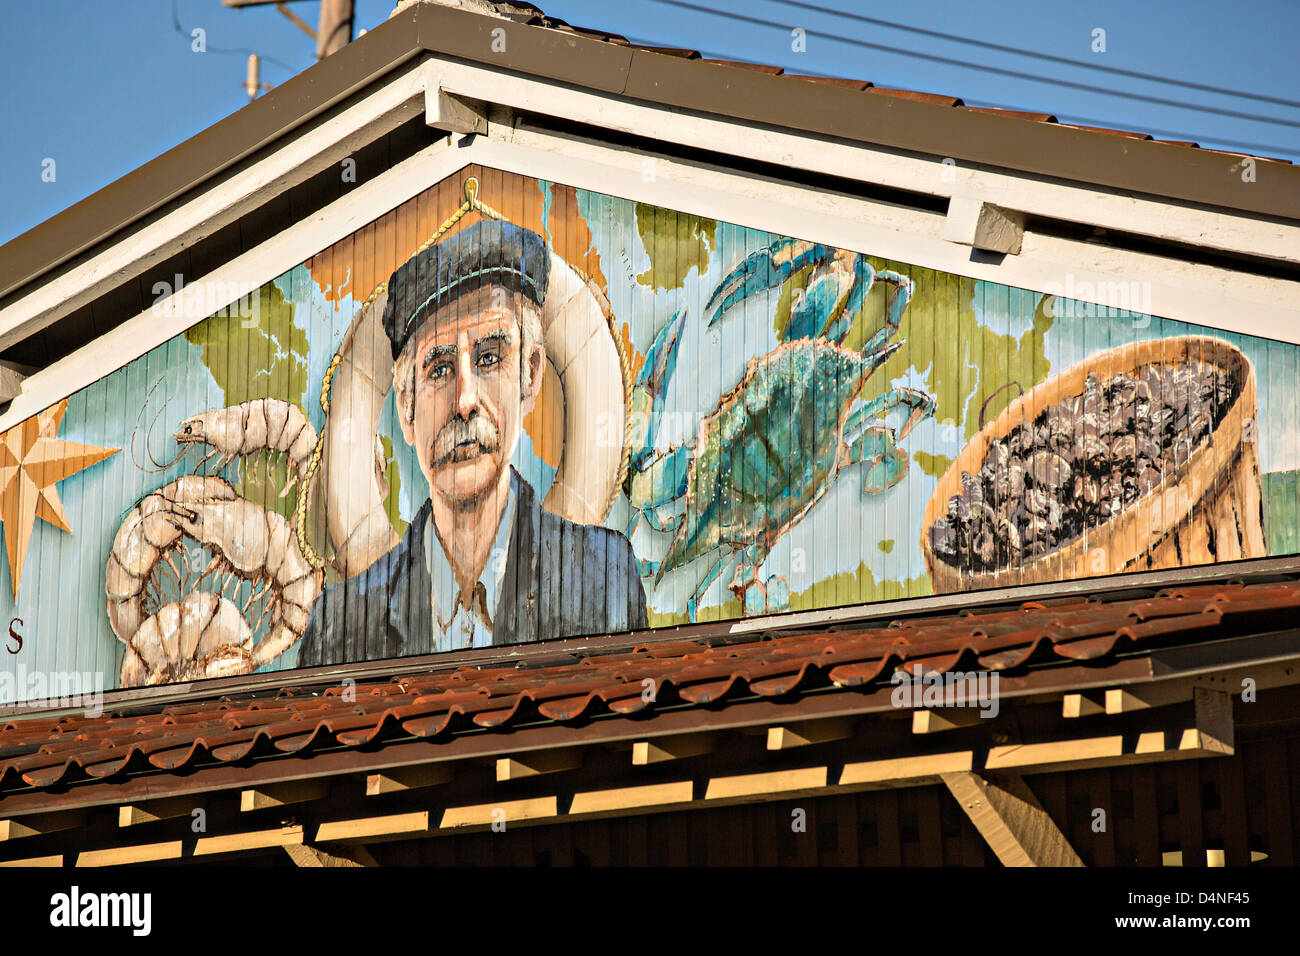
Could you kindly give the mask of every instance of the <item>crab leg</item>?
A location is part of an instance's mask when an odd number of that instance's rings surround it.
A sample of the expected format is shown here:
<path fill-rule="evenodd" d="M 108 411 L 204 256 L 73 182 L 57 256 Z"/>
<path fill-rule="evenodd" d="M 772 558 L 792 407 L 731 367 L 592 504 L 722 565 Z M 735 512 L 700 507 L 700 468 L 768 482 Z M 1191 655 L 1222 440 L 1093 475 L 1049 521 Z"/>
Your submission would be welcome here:
<path fill-rule="evenodd" d="M 710 327 L 716 324 L 724 312 L 733 305 L 758 292 L 778 287 L 792 275 L 810 265 L 830 259 L 837 251 L 834 247 L 791 238 L 782 238 L 763 249 L 749 255 L 720 281 L 705 306 L 705 317 Z"/>
<path fill-rule="evenodd" d="M 865 462 L 868 466 L 863 478 L 863 490 L 869 494 L 879 493 L 900 482 L 906 474 L 908 459 L 907 452 L 897 447 L 897 439 L 894 431 L 886 426 L 878 424 L 869 427 L 855 440 L 843 448 L 840 466 L 842 468 Z"/>
<path fill-rule="evenodd" d="M 886 323 L 866 344 L 861 351 L 864 356 L 869 356 L 883 348 L 888 341 L 896 334 L 900 326 L 902 314 L 906 309 L 914 293 L 915 281 L 890 270 L 885 270 L 876 274 L 877 280 L 896 287 L 896 291 L 891 296 L 886 309 Z"/>
<path fill-rule="evenodd" d="M 805 310 L 811 305 L 813 315 L 801 323 L 797 323 L 794 311 L 783 339 L 788 340 L 803 337 L 822 337 L 841 345 L 852 328 L 854 319 L 862 309 L 868 294 L 874 285 L 876 272 L 863 255 L 854 255 L 852 270 L 835 269 L 811 284 L 806 291 L 804 301 Z"/>
<path fill-rule="evenodd" d="M 695 623 L 697 619 L 698 604 L 709 588 L 726 569 L 739 560 L 743 560 L 742 551 L 734 551 L 718 560 L 705 575 L 696 588 L 692 595 L 688 600 L 688 615 L 691 623 Z"/>
<path fill-rule="evenodd" d="M 899 387 L 884 393 L 871 401 L 862 404 L 849 413 L 843 427 L 843 434 L 846 445 L 850 443 L 868 428 L 873 419 L 882 418 L 896 408 L 906 407 L 911 409 L 909 416 L 897 433 L 898 440 L 905 438 L 916 425 L 935 411 L 936 401 L 923 391 L 907 387 Z"/>
<path fill-rule="evenodd" d="M 691 450 L 684 445 L 658 454 L 640 465 L 635 472 L 629 471 L 626 488 L 634 513 L 628 528 L 629 536 L 642 516 L 657 531 L 675 531 L 683 515 L 677 514 L 662 519 L 657 513 L 658 509 L 680 499 L 685 495 L 691 459 Z"/>

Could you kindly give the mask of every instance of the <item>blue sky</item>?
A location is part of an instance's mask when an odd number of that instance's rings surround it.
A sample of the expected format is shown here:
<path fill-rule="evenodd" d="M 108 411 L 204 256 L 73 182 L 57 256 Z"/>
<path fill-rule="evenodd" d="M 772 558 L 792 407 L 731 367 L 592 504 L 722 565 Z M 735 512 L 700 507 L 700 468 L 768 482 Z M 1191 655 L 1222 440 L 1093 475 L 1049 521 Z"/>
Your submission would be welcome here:
<path fill-rule="evenodd" d="M 571 23 L 622 33 L 631 39 L 699 49 L 707 55 L 777 64 L 790 71 L 854 77 L 892 86 L 957 95 L 972 105 L 993 105 L 1054 113 L 1063 120 L 1147 131 L 1217 147 L 1300 160 L 1300 107 L 1260 98 L 1300 102 L 1300 4 L 1292 0 L 1238 0 L 1230 5 L 1204 0 L 1113 0 L 956 3 L 951 0 L 914 0 L 906 5 L 868 0 L 636 0 L 538 0 L 544 10 Z M 247 104 L 242 84 L 248 50 L 263 56 L 263 82 L 279 83 L 313 63 L 314 44 L 272 7 L 227 10 L 216 0 L 0 0 L 5 15 L 0 40 L 9 93 L 0 100 L 0 121 L 8 134 L 0 151 L 0 243 L 23 232 Z M 394 0 L 358 0 L 357 27 L 371 28 L 385 19 Z M 1146 80 L 1112 71 L 1127 71 L 1251 94 L 1244 97 Z M 313 0 L 291 4 L 302 18 L 314 24 L 319 4 Z M 191 30 L 206 30 L 207 53 L 191 51 Z M 792 52 L 791 31 L 805 29 L 807 52 Z M 56 181 L 42 182 L 42 162 L 55 160 Z M 1105 31 L 1105 53 L 1092 50 L 1097 29 Z"/>

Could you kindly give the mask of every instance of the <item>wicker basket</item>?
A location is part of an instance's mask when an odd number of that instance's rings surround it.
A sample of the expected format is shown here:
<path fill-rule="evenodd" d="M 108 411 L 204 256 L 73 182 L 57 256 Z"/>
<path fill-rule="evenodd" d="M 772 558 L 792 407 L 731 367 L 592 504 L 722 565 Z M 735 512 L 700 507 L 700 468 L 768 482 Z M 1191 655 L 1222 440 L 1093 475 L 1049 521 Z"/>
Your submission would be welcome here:
<path fill-rule="evenodd" d="M 1217 338 L 1188 336 L 1128 344 L 1087 359 L 1020 396 L 966 445 L 936 486 L 922 519 L 921 545 L 936 594 L 1063 580 L 1133 571 L 1179 567 L 1266 556 L 1256 437 L 1256 387 L 1252 365 L 1241 351 Z M 1119 373 L 1132 374 L 1148 364 L 1176 364 L 1190 361 L 1212 364 L 1233 375 L 1240 387 L 1236 398 L 1215 429 L 1180 467 L 1166 474 L 1160 484 L 1102 525 L 1092 527 L 1063 547 L 1007 569 L 988 571 L 957 567 L 936 557 L 930 545 L 930 530 L 936 520 L 946 514 L 949 498 L 962 492 L 961 473 L 978 473 L 992 441 L 1035 419 L 1045 409 L 1082 393 L 1089 373 L 1104 383 Z"/>

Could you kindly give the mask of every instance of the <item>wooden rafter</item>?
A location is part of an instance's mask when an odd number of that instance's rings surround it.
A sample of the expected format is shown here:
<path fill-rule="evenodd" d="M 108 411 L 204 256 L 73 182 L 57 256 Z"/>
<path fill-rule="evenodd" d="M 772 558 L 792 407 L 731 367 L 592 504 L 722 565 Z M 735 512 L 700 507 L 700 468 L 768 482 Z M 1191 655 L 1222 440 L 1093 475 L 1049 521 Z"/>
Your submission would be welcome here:
<path fill-rule="evenodd" d="M 1001 862 L 1007 866 L 1083 866 L 1082 862 L 1059 829 L 1021 778 L 1015 775 L 992 779 L 970 771 L 942 774 L 943 782 Z"/>

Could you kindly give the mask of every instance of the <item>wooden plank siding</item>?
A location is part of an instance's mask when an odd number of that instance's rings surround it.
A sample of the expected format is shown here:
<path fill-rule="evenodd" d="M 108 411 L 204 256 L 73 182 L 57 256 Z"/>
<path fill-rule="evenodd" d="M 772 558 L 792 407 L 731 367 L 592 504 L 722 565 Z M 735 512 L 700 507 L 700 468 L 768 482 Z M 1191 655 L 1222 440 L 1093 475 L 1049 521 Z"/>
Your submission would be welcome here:
<path fill-rule="evenodd" d="M 73 535 L 36 525 L 22 594 L 10 601 L 0 581 L 0 620 L 22 617 L 30 640 L 23 666 L 46 673 L 73 670 L 103 674 L 107 691 L 120 682 L 123 647 L 105 622 L 105 566 L 114 535 L 133 506 L 196 463 L 204 450 L 191 447 L 165 477 L 146 458 L 176 451 L 167 435 L 186 417 L 263 397 L 288 403 L 321 427 L 320 385 L 358 305 L 460 208 L 468 178 L 479 179 L 478 197 L 510 221 L 528 226 L 609 296 L 614 316 L 609 332 L 635 376 L 655 335 L 678 311 L 687 313 L 674 385 L 664 385 L 666 422 L 650 453 L 700 436 L 695 460 L 720 459 L 714 481 L 702 479 L 669 502 L 626 498 L 621 477 L 649 466 L 646 460 L 610 467 L 612 495 L 597 520 L 622 533 L 638 507 L 689 511 L 682 535 L 633 534 L 637 558 L 658 562 L 678 538 L 703 542 L 675 567 L 641 577 L 652 627 L 686 624 L 693 589 L 711 566 L 726 568 L 699 599 L 698 621 L 728 620 L 764 611 L 829 609 L 925 595 L 935 590 L 980 590 L 998 573 L 1008 585 L 1248 557 L 1241 526 L 1268 533 L 1267 554 L 1288 554 L 1300 547 L 1295 466 L 1300 450 L 1293 382 L 1300 362 L 1295 346 L 1094 306 L 1047 313 L 1048 299 L 1036 292 L 894 261 L 877 250 L 834 250 L 807 236 L 785 236 L 469 164 L 268 282 L 248 289 L 262 306 L 258 332 L 239 314 L 195 315 L 192 327 L 74 393 L 59 438 L 120 448 L 108 465 L 69 477 L 63 486 Z M 1231 349 L 1250 354 L 1259 406 L 1241 412 L 1267 432 L 1269 476 L 1257 490 L 1254 427 L 1235 460 L 1223 465 L 1179 516 L 1210 542 L 1193 553 L 1185 528 L 1153 544 L 1146 510 L 1138 522 L 1084 530 L 1070 564 L 1062 555 L 1072 544 L 1026 560 L 1008 553 L 993 571 L 967 547 L 950 567 L 929 552 L 926 505 L 946 503 L 958 453 L 1010 409 L 1032 425 L 1023 396 L 1071 366 L 1097 358 L 1100 377 L 1132 370 L 1141 349 L 1167 337 L 1183 343 L 1187 359 L 1208 361 Z M 121 325 L 158 298 L 155 283 L 194 282 L 347 193 L 353 186 L 331 168 L 96 301 L 22 345 L 45 362 Z M 541 577 L 537 628 L 566 638 L 614 631 L 633 580 L 615 567 L 617 537 L 588 539 L 568 523 L 551 531 L 530 556 Z M 902 440 L 907 463 L 893 486 L 868 488 L 868 478 L 890 455 L 842 474 L 815 453 L 844 444 L 835 429 L 859 398 L 873 400 L 895 388 L 919 389 L 936 402 L 936 415 Z M 866 262 L 875 280 L 838 351 L 796 336 L 767 380 L 746 377 L 778 349 L 799 297 L 820 282 L 822 293 Z M 937 812 L 925 796 L 881 809 L 895 824 L 881 828 L 868 852 L 904 862 L 934 862 L 953 854 L 957 833 L 926 829 L 922 819 Z M 285 461 L 259 448 L 225 473 L 253 506 L 288 516 L 302 489 L 284 498 Z M 527 425 L 529 452 L 515 456 L 540 498 L 562 458 L 564 423 L 542 409 Z M 746 257 L 768 254 L 792 270 L 711 318 L 704 313 L 711 294 Z M 758 546 L 757 577 L 789 585 L 789 606 L 741 608 L 732 563 L 737 542 Z M 899 348 L 864 381 L 856 373 L 858 353 L 879 331 L 904 279 L 916 289 L 889 342 Z M 392 459 L 405 484 L 382 501 L 398 535 L 426 497 L 422 476 L 404 447 Z M 403 128 L 356 154 L 361 180 L 409 155 L 432 134 Z M 734 391 L 756 384 L 796 396 L 765 407 L 763 387 L 746 392 L 730 431 L 741 443 L 719 451 L 725 428 L 700 428 Z M 1099 775 L 1089 795 L 1049 793 L 1045 803 L 1064 814 L 1082 800 L 1100 808 L 1115 784 Z M 1129 853 L 1129 846 L 1108 828 L 1093 847 L 1101 864 Z M 374 660 L 382 634 L 359 634 L 342 658 Z M 307 538 L 326 551 L 322 501 L 316 498 Z M 1199 806 L 1201 784 L 1186 771 L 1178 786 L 1184 807 Z M 345 461 L 358 481 L 335 484 L 368 487 L 369 454 Z M 199 584 L 189 579 L 148 602 L 151 613 Z M 258 641 L 269 597 L 263 595 L 247 616 Z M 242 609 L 253 587 L 235 580 L 230 598 Z M 1237 794 L 1246 778 L 1215 781 L 1215 792 Z M 386 410 L 379 427 L 394 445 L 393 417 Z M 1234 856 L 1246 852 L 1242 833 L 1228 833 Z M 270 670 L 297 666 L 291 652 L 270 663 Z M 797 367 L 791 355 L 838 358 Z M 884 834 L 915 831 L 924 837 L 914 844 Z M 373 606 L 366 620 L 382 622 L 390 608 Z M 846 284 L 826 308 L 849 301 Z M 598 387 L 627 386 L 616 374 Z M 883 423 L 871 435 L 887 448 Z M 1094 831 L 1071 816 L 1071 830 Z M 1186 337 L 1214 336 L 1219 346 Z"/>

